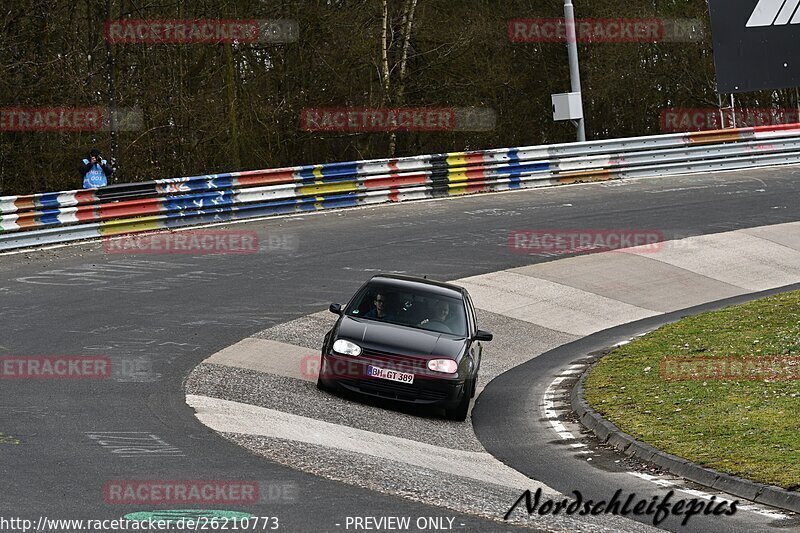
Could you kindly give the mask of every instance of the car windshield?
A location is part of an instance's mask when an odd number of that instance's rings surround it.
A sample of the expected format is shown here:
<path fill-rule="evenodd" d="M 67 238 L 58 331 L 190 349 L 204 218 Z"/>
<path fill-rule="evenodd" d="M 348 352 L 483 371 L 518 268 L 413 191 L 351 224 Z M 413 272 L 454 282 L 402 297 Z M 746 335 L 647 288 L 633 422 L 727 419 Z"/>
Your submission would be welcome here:
<path fill-rule="evenodd" d="M 356 295 L 347 307 L 345 314 L 354 317 L 358 317 L 442 333 L 464 336 L 467 334 L 467 325 L 463 300 L 459 298 L 423 291 L 418 291 L 380 284 L 369 284 Z"/>

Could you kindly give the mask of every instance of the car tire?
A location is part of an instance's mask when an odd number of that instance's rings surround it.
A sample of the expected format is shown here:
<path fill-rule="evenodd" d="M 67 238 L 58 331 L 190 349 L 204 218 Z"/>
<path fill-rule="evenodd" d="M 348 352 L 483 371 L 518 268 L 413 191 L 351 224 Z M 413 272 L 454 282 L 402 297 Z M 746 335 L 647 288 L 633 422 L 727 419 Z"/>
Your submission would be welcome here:
<path fill-rule="evenodd" d="M 472 396 L 475 388 L 475 380 L 473 379 L 468 381 L 461 399 L 457 406 L 451 409 L 446 409 L 446 418 L 457 421 L 465 421 L 468 414 Z"/>
<path fill-rule="evenodd" d="M 472 384 L 470 397 L 473 398 L 475 397 L 476 393 L 478 379 L 478 375 L 477 372 L 472 381 Z"/>

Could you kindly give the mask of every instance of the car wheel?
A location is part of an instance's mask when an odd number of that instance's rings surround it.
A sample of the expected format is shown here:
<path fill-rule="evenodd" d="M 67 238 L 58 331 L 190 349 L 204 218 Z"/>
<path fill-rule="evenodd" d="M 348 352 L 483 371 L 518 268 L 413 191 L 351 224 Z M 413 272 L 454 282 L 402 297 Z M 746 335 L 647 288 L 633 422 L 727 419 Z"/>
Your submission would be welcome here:
<path fill-rule="evenodd" d="M 474 394 L 475 384 L 475 380 L 471 379 L 467 384 L 461 399 L 457 406 L 451 409 L 446 409 L 446 417 L 449 419 L 459 421 L 465 421 L 467 417 L 472 396 Z"/>
<path fill-rule="evenodd" d="M 330 387 L 323 382 L 321 378 L 322 373 L 325 366 L 324 356 L 321 356 L 320 363 L 319 371 L 316 383 L 316 387 L 318 390 L 326 392 L 330 390 Z"/>

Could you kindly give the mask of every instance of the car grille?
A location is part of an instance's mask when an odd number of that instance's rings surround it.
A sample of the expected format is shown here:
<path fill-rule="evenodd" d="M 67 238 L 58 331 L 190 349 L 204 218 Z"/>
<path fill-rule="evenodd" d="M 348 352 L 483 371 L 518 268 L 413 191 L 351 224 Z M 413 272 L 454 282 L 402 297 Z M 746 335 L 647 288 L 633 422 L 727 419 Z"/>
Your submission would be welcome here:
<path fill-rule="evenodd" d="M 435 402 L 446 399 L 448 395 L 446 387 L 432 389 L 422 385 L 430 385 L 434 383 L 423 374 L 428 374 L 427 367 L 427 360 L 402 356 L 393 356 L 372 351 L 364 350 L 359 358 L 362 362 L 400 371 L 413 372 L 416 376 L 414 384 L 408 384 L 375 378 L 351 379 L 342 379 L 340 383 L 347 388 L 366 394 L 391 399 L 410 401 Z"/>
<path fill-rule="evenodd" d="M 365 394 L 387 398 L 409 401 L 416 401 L 433 402 L 446 399 L 447 395 L 447 391 L 443 390 L 433 390 L 420 387 L 414 384 L 410 385 L 375 378 L 373 379 L 344 379 L 340 381 L 341 385 Z"/>
<path fill-rule="evenodd" d="M 422 374 L 427 373 L 427 360 L 404 356 L 394 356 L 366 350 L 364 350 L 359 358 L 359 360 L 394 370 L 410 372 L 417 374 Z"/>

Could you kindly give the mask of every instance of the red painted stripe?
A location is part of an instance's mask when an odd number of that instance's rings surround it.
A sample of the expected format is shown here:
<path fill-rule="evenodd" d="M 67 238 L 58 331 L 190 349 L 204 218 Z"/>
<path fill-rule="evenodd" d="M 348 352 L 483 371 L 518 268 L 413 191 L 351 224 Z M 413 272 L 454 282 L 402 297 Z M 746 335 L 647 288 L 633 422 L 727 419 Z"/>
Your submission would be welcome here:
<path fill-rule="evenodd" d="M 88 191 L 80 191 L 75 193 L 75 197 L 78 204 L 92 203 L 97 201 L 97 199 L 94 191 L 86 190 Z"/>
<path fill-rule="evenodd" d="M 793 124 L 784 124 L 764 126 L 759 126 L 752 128 L 755 132 L 771 132 L 776 131 L 795 130 L 800 129 L 800 124 L 795 123 Z"/>
<path fill-rule="evenodd" d="M 30 228 L 35 227 L 41 225 L 36 219 L 39 213 L 27 213 L 19 216 L 15 221 L 16 225 L 22 228 Z"/>
<path fill-rule="evenodd" d="M 103 219 L 121 217 L 155 214 L 159 213 L 162 199 L 158 198 L 135 200 L 102 205 L 98 206 L 99 214 L 99 218 Z"/>
<path fill-rule="evenodd" d="M 370 179 L 363 182 L 364 187 L 367 189 L 372 189 L 389 188 L 403 186 L 425 184 L 428 176 L 424 173 L 402 176 L 394 176 L 386 178 Z"/>
<path fill-rule="evenodd" d="M 477 164 L 484 162 L 484 155 L 483 152 L 467 154 L 465 158 L 468 165 L 472 165 Z"/>
<path fill-rule="evenodd" d="M 35 208 L 34 195 L 30 195 L 26 196 L 21 196 L 16 199 L 14 203 L 18 211 L 27 211 Z"/>
<path fill-rule="evenodd" d="M 473 184 L 469 185 L 466 189 L 467 193 L 474 193 L 483 192 L 489 190 L 488 186 L 484 183 L 481 183 L 477 184 Z"/>
<path fill-rule="evenodd" d="M 235 173 L 234 178 L 243 177 L 247 177 L 259 175 L 274 174 L 289 175 L 291 176 L 297 169 L 293 167 L 280 167 L 282 168 L 277 168 L 262 170 L 253 170 L 243 171 Z"/>
<path fill-rule="evenodd" d="M 90 221 L 95 220 L 99 218 L 97 211 L 97 206 L 79 206 L 75 214 L 76 218 L 80 221 Z"/>
<path fill-rule="evenodd" d="M 471 181 L 474 180 L 481 179 L 485 177 L 485 168 L 481 166 L 481 168 L 469 170 L 466 173 L 467 179 Z"/>
<path fill-rule="evenodd" d="M 283 172 L 266 174 L 262 173 L 253 173 L 253 175 L 245 176 L 238 176 L 236 180 L 240 186 L 247 187 L 261 185 L 267 185 L 293 183 L 295 181 L 293 175 L 295 174 L 291 171 L 287 171 Z"/>

